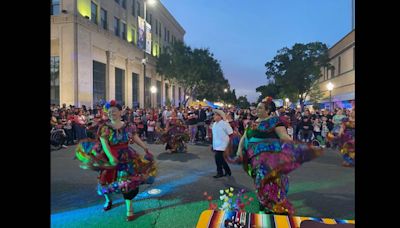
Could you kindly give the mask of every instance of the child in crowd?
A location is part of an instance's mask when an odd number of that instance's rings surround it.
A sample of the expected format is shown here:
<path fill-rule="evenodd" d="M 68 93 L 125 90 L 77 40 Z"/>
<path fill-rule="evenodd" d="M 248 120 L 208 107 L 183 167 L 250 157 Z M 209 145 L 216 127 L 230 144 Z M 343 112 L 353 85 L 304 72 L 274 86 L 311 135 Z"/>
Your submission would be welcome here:
<path fill-rule="evenodd" d="M 328 118 L 326 116 L 322 116 L 321 131 L 321 135 L 323 139 L 324 142 L 327 142 L 326 138 L 328 133 L 329 133 L 328 122 Z M 325 147 L 326 144 L 325 144 L 321 147 Z"/>
<path fill-rule="evenodd" d="M 156 121 L 155 121 L 153 116 L 151 115 L 150 114 L 149 119 L 147 122 L 147 142 L 150 143 L 154 143 L 154 133 L 156 125 Z"/>

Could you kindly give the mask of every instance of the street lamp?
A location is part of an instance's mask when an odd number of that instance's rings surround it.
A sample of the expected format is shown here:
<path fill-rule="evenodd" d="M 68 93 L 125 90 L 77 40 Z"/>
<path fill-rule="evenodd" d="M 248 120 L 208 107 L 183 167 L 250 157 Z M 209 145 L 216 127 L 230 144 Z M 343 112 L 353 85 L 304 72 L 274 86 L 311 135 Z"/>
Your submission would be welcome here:
<path fill-rule="evenodd" d="M 155 86 L 151 86 L 150 90 L 151 92 L 151 93 L 155 94 L 157 92 L 157 88 Z"/>
<path fill-rule="evenodd" d="M 227 93 L 228 91 L 227 87 L 226 89 L 225 87 L 224 92 Z"/>
<path fill-rule="evenodd" d="M 334 87 L 334 86 L 330 81 L 327 85 L 327 88 L 329 92 L 330 96 L 330 110 L 331 112 L 333 107 L 332 100 L 332 96 L 331 94 Z"/>
<path fill-rule="evenodd" d="M 144 35 L 143 33 L 144 39 L 144 48 L 143 53 L 144 53 L 142 61 L 143 66 L 143 70 L 144 80 L 146 76 L 146 66 L 147 62 L 146 53 L 147 35 L 146 31 L 147 25 L 146 11 L 147 7 L 147 3 L 152 6 L 153 5 L 154 5 L 156 1 L 154 0 L 144 0 Z M 144 97 L 146 96 L 144 93 Z"/>

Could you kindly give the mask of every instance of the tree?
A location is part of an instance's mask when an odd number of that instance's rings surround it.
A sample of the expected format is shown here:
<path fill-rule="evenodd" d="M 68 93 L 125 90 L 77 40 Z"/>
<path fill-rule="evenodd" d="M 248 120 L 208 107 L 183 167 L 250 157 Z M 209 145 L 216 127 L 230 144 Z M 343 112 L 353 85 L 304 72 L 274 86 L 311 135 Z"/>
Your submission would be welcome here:
<path fill-rule="evenodd" d="M 249 108 L 250 106 L 250 104 L 247 99 L 247 95 L 243 96 L 239 96 L 239 98 L 237 100 L 237 106 L 239 106 L 239 108 L 244 109 Z"/>
<path fill-rule="evenodd" d="M 323 98 L 323 94 L 321 92 L 317 83 L 315 83 L 312 87 L 310 92 L 309 95 L 310 101 L 312 104 L 314 109 L 319 109 L 320 106 L 318 102 Z"/>
<path fill-rule="evenodd" d="M 156 69 L 158 73 L 165 76 L 165 78 L 182 86 L 185 97 L 183 104 L 186 105 L 189 98 L 186 98 L 187 95 L 196 99 L 201 99 L 215 100 L 220 99 L 223 95 L 224 88 L 230 87 L 228 81 L 224 78 L 222 70 L 218 61 L 213 56 L 208 49 L 193 49 L 193 50 L 182 42 L 175 42 L 165 53 L 161 54 L 158 60 Z"/>
<path fill-rule="evenodd" d="M 304 108 L 304 99 L 310 94 L 312 87 L 321 75 L 320 67 L 329 67 L 328 59 L 328 50 L 327 45 L 320 42 L 314 42 L 306 44 L 301 44 L 297 43 L 290 49 L 285 47 L 278 51 L 278 54 L 274 57 L 272 61 L 266 63 L 265 65 L 267 69 L 266 74 L 268 79 L 273 79 L 277 86 L 281 88 L 282 92 L 281 94 L 289 98 L 296 100 L 299 98 L 302 111 Z"/>
<path fill-rule="evenodd" d="M 233 91 L 228 90 L 228 91 L 225 95 L 225 101 L 228 103 L 235 105 L 237 105 L 237 99 L 235 91 L 235 89 L 231 90 Z"/>
<path fill-rule="evenodd" d="M 197 75 L 191 75 L 194 73 L 190 69 L 192 59 L 191 54 L 191 48 L 187 46 L 181 42 L 177 42 L 172 45 L 172 48 L 167 48 L 167 51 L 161 54 L 157 61 L 156 72 L 164 76 L 168 80 L 172 82 L 176 82 L 182 85 L 185 98 L 184 103 L 185 105 L 187 101 L 186 95 L 190 95 L 190 88 L 194 87 L 194 82 L 188 79 L 193 78 L 194 81 Z"/>
<path fill-rule="evenodd" d="M 256 88 L 256 92 L 262 93 L 261 94 L 258 99 L 257 102 L 259 102 L 267 96 L 270 96 L 274 98 L 279 98 L 282 92 L 280 87 L 274 83 L 273 82 L 266 85 L 260 86 Z"/>

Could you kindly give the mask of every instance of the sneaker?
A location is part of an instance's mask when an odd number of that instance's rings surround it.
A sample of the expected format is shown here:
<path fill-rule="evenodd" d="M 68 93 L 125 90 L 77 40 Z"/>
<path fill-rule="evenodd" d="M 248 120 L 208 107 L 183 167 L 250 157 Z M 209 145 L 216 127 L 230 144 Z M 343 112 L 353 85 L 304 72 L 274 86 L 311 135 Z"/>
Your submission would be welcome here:
<path fill-rule="evenodd" d="M 64 145 L 60 146 L 63 148 L 68 148 L 68 146 Z"/>

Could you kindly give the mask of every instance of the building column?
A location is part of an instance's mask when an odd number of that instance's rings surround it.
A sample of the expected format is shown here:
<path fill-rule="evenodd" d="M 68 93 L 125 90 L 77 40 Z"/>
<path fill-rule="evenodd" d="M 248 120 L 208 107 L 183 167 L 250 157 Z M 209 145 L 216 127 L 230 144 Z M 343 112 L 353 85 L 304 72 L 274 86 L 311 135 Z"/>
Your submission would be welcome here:
<path fill-rule="evenodd" d="M 73 23 L 71 24 L 62 26 L 60 30 L 59 47 L 59 73 L 60 95 L 60 104 L 74 105 L 77 106 L 77 69 L 76 71 L 77 65 L 77 54 L 75 51 L 75 46 L 77 45 L 75 42 L 75 32 Z"/>
<path fill-rule="evenodd" d="M 171 82 L 169 85 L 169 89 L 168 93 L 170 93 L 168 95 L 171 102 L 171 105 L 174 105 L 173 100 L 173 96 L 172 98 L 173 92 L 172 94 L 173 86 Z"/>
<path fill-rule="evenodd" d="M 77 80 L 78 88 L 78 107 L 84 105 L 88 107 L 93 107 L 93 68 L 92 47 L 92 43 L 91 32 L 80 26 L 78 26 L 77 29 L 78 36 L 77 45 L 77 51 L 78 61 L 77 65 L 78 81 Z"/>
<path fill-rule="evenodd" d="M 125 77 L 124 87 L 125 93 L 124 91 L 125 96 L 124 101 L 125 99 L 125 104 L 126 106 L 130 106 L 131 103 L 132 105 L 132 93 L 130 87 L 131 89 L 131 71 L 130 62 L 129 58 L 126 58 L 125 63 L 125 74 L 124 79 Z"/>
<path fill-rule="evenodd" d="M 139 101 L 140 105 L 139 106 L 140 108 L 144 108 L 144 81 L 145 77 L 144 72 L 144 66 L 145 65 L 141 64 L 142 65 L 141 72 L 139 75 Z"/>
<path fill-rule="evenodd" d="M 115 58 L 114 54 L 110 51 L 107 51 L 106 53 L 107 57 L 106 74 L 106 100 L 109 101 L 113 99 L 115 99 L 115 68 L 114 64 L 115 62 Z"/>
<path fill-rule="evenodd" d="M 164 83 L 165 85 L 164 77 L 165 76 L 161 75 L 161 90 L 159 91 L 161 95 L 160 106 L 162 107 L 164 104 L 164 99 L 165 101 L 164 94 Z"/>

